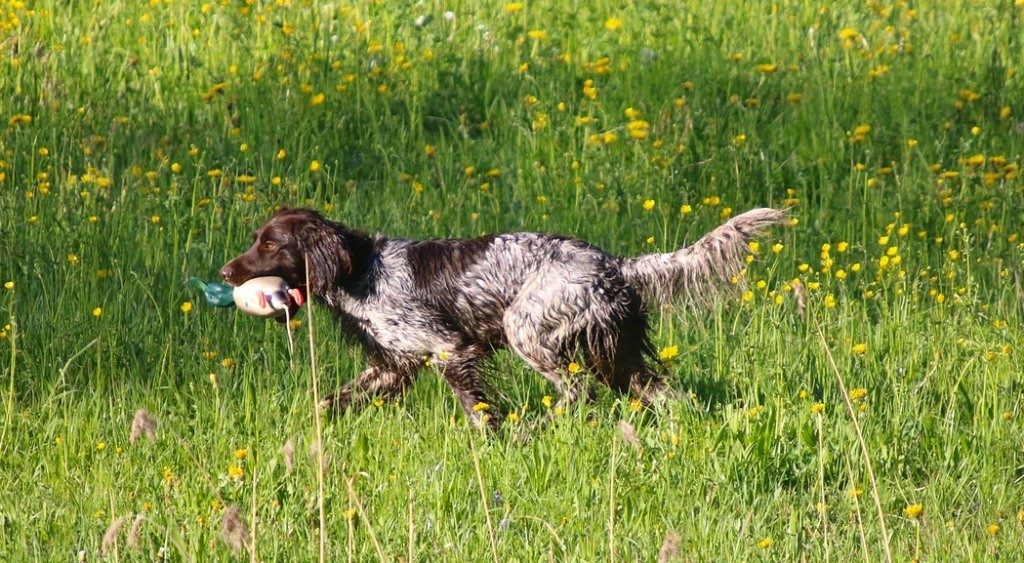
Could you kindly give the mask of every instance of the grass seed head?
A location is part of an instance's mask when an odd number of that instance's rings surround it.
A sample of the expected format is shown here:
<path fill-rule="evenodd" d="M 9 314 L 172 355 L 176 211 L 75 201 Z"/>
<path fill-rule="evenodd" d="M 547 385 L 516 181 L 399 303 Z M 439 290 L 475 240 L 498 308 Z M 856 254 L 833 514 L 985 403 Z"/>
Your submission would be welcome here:
<path fill-rule="evenodd" d="M 152 444 L 156 439 L 156 433 L 157 423 L 148 412 L 146 409 L 139 409 L 134 416 L 130 431 L 130 443 L 134 444 L 138 438 L 144 435 Z"/>
<path fill-rule="evenodd" d="M 235 505 L 230 505 L 225 511 L 221 523 L 221 535 L 224 542 L 231 548 L 233 552 L 238 553 L 249 544 L 250 538 L 248 527 L 241 516 L 239 508 Z"/>

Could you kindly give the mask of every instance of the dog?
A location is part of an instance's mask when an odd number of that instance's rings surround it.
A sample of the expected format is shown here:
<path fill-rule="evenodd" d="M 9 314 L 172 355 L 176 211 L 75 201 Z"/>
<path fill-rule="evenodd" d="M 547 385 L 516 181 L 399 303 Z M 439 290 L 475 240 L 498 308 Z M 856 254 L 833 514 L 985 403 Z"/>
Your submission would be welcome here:
<path fill-rule="evenodd" d="M 700 300 L 731 284 L 744 267 L 750 243 L 787 216 L 785 211 L 760 207 L 732 218 L 689 246 L 673 252 L 620 258 L 573 237 L 533 233 L 487 235 L 470 239 L 406 240 L 366 235 L 308 209 L 281 209 L 255 232 L 252 248 L 225 264 L 219 273 L 226 282 L 236 286 L 256 276 L 277 276 L 334 310 L 343 332 L 362 344 L 369 361 L 365 370 L 322 403 L 321 407 L 343 409 L 365 405 L 371 398 L 394 399 L 409 388 L 424 365 L 435 365 L 472 423 L 499 425 L 501 417 L 494 412 L 479 366 L 495 349 L 508 348 L 553 384 L 560 396 L 555 406 L 568 407 L 590 394 L 581 366 L 602 384 L 650 403 L 672 391 L 653 367 L 654 348 L 649 337 L 649 309 L 658 304 L 670 304 L 683 297 Z"/>

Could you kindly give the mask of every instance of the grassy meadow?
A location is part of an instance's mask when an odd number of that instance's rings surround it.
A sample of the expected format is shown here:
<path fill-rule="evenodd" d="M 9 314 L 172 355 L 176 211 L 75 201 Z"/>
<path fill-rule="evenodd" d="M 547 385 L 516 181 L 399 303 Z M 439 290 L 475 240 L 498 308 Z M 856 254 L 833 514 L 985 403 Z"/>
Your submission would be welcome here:
<path fill-rule="evenodd" d="M 1024 560 L 1024 401 L 1021 279 L 1024 251 L 1024 1 L 721 2 L 399 1 L 243 0 L 0 0 L 0 560 L 402 560 L 407 561 Z M 510 420 L 492 436 L 474 430 L 439 377 L 427 369 L 405 399 L 336 417 L 313 415 L 313 384 L 323 394 L 350 380 L 364 366 L 361 351 L 339 341 L 327 309 L 304 310 L 293 324 L 296 346 L 291 356 L 283 325 L 208 306 L 184 281 L 191 275 L 214 281 L 220 265 L 249 246 L 251 232 L 278 205 L 309 206 L 359 229 L 402 237 L 466 237 L 515 229 L 577 235 L 621 256 L 676 249 L 748 207 L 791 207 L 791 222 L 751 248 L 750 263 L 736 290 L 709 308 L 659 313 L 653 329 L 662 367 L 686 399 L 652 410 L 609 392 L 577 411 L 550 413 L 554 389 L 510 354 L 497 354 L 489 369 Z M 142 408 L 157 425 L 150 437 L 130 438 L 133 419 Z"/>

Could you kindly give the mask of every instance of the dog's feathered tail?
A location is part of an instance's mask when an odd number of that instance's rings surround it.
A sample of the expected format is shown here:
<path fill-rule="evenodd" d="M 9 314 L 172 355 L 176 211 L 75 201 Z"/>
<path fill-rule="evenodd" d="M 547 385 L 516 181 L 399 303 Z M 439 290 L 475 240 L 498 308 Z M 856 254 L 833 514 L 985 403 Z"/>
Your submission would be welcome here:
<path fill-rule="evenodd" d="M 682 297 L 702 302 L 715 294 L 718 289 L 730 286 L 732 278 L 738 275 L 745 265 L 745 258 L 750 252 L 749 243 L 762 235 L 768 227 L 781 223 L 786 217 L 785 211 L 769 208 L 759 208 L 748 211 L 733 218 L 710 232 L 690 246 L 670 253 L 650 254 L 623 260 L 621 268 L 626 281 L 640 292 L 649 303 L 669 304 Z"/>

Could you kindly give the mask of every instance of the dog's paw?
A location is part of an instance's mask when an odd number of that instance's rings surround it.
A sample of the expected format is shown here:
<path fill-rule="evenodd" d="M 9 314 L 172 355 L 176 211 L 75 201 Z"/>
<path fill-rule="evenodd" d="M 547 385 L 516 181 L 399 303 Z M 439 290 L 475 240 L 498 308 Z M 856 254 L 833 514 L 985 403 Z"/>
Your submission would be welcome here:
<path fill-rule="evenodd" d="M 351 400 L 350 394 L 345 392 L 339 392 L 335 393 L 332 393 L 321 399 L 318 405 L 319 410 L 333 414 L 336 414 L 344 411 L 348 408 Z"/>

